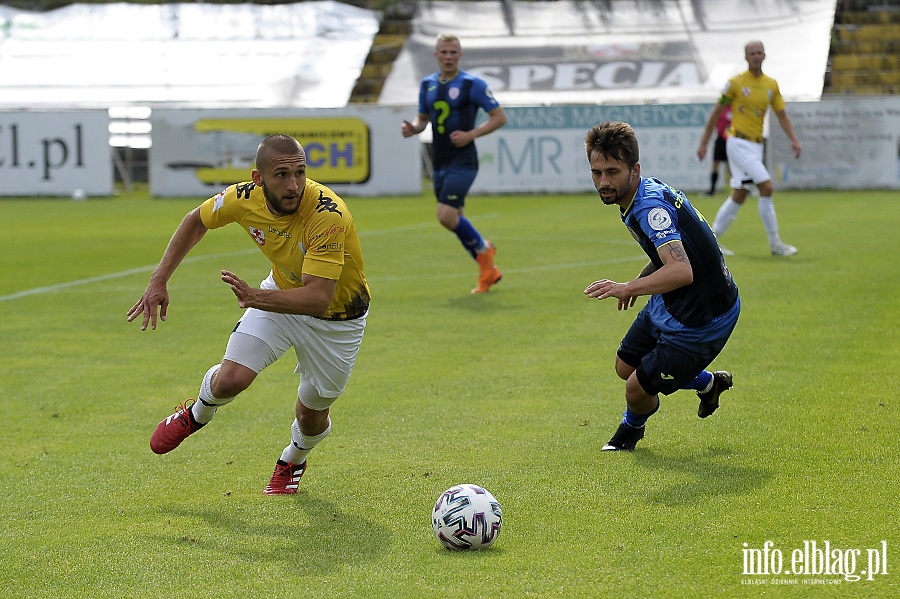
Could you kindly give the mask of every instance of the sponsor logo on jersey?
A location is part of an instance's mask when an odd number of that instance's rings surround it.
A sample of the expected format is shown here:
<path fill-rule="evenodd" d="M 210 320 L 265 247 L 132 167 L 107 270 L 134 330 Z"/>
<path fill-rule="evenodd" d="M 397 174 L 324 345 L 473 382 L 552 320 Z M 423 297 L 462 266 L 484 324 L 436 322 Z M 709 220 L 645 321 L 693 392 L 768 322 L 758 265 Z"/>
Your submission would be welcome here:
<path fill-rule="evenodd" d="M 325 244 L 319 242 L 324 238 L 332 237 L 338 235 L 344 234 L 346 230 L 345 226 L 332 225 L 326 230 L 314 236 L 311 240 L 310 247 L 324 247 Z"/>
<path fill-rule="evenodd" d="M 251 192 L 255 187 L 255 183 L 243 183 L 235 185 L 236 195 L 238 199 L 250 199 Z"/>
<path fill-rule="evenodd" d="M 326 211 L 342 215 L 342 214 L 338 208 L 338 204 L 331 198 L 324 195 L 320 189 L 318 203 L 316 209 L 316 211 L 320 213 Z"/>
<path fill-rule="evenodd" d="M 278 230 L 273 227 L 270 225 L 268 230 L 272 233 L 281 237 L 288 239 L 292 238 L 292 234 L 289 232 Z"/>
<path fill-rule="evenodd" d="M 333 253 L 342 253 L 344 245 L 342 242 L 332 242 L 319 246 L 319 251 Z"/>

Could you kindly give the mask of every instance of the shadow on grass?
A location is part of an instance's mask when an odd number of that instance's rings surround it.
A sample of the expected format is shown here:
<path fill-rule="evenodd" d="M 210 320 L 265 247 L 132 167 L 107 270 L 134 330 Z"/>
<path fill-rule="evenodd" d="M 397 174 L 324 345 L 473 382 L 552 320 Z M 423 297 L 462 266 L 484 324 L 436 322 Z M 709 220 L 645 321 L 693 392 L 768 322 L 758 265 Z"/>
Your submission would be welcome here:
<path fill-rule="evenodd" d="M 201 507 L 166 510 L 164 516 L 191 520 L 195 525 L 155 540 L 168 545 L 175 544 L 183 550 L 187 546 L 209 558 L 236 559 L 245 564 L 255 564 L 262 569 L 272 566 L 292 571 L 297 575 L 317 576 L 341 571 L 348 564 L 374 561 L 391 545 L 392 534 L 384 527 L 362 517 L 343 512 L 332 503 L 301 493 L 291 497 L 265 497 L 274 504 L 262 518 L 254 507 L 242 511 L 231 508 L 215 509 Z"/>
<path fill-rule="evenodd" d="M 494 291 L 493 295 L 491 292 L 484 294 L 473 294 L 471 293 L 454 295 L 448 298 L 446 303 L 447 307 L 452 309 L 469 312 L 490 314 L 504 312 L 520 311 L 524 306 L 520 303 L 515 301 L 511 301 L 509 294 L 501 299 L 496 299 L 502 295 Z"/>
<path fill-rule="evenodd" d="M 671 485 L 652 491 L 648 499 L 652 502 L 672 506 L 689 504 L 702 499 L 715 496 L 742 494 L 761 487 L 767 483 L 774 475 L 771 471 L 760 468 L 742 465 L 737 463 L 745 458 L 745 454 L 724 447 L 709 448 L 698 454 L 672 455 L 671 451 L 659 456 L 651 450 L 636 450 L 634 454 L 636 464 L 648 469 L 684 475 L 669 477 L 675 479 Z"/>

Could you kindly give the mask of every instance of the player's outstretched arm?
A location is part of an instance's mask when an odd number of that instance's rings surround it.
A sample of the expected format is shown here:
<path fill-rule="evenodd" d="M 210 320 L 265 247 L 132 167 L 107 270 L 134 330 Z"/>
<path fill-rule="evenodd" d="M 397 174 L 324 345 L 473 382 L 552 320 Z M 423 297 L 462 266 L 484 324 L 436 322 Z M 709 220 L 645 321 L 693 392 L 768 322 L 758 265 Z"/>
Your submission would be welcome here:
<path fill-rule="evenodd" d="M 307 274 L 302 275 L 303 287 L 284 290 L 272 290 L 260 289 L 249 286 L 246 282 L 230 271 L 223 270 L 221 280 L 230 286 L 238 301 L 239 307 L 245 309 L 250 307 L 271 312 L 317 316 L 321 316 L 327 311 L 333 300 L 337 285 L 337 281 Z"/>
<path fill-rule="evenodd" d="M 418 114 L 413 121 L 403 120 L 401 124 L 401 134 L 407 138 L 420 133 L 424 130 L 428 123 L 428 114 Z"/>
<path fill-rule="evenodd" d="M 802 150 L 802 147 L 794 131 L 792 122 L 786 112 L 783 110 L 775 113 L 783 130 L 791 142 L 795 158 L 799 158 Z"/>
<path fill-rule="evenodd" d="M 155 331 L 158 319 L 165 321 L 169 302 L 167 282 L 188 252 L 201 240 L 207 230 L 200 217 L 198 207 L 185 217 L 171 238 L 160 262 L 152 274 L 147 288 L 140 299 L 131 308 L 127 314 L 127 321 L 131 322 L 139 316 L 143 315 L 141 331 L 146 330 L 149 325 Z"/>
<path fill-rule="evenodd" d="M 690 262 L 681 241 L 671 241 L 660 247 L 658 251 L 663 264 L 661 268 L 656 269 L 650 264 L 642 270 L 638 278 L 626 283 L 620 283 L 606 279 L 595 281 L 585 289 L 584 293 L 589 297 L 601 300 L 613 297 L 619 299 L 618 310 L 625 310 L 634 306 L 635 300 L 638 296 L 664 293 L 693 283 L 693 273 Z"/>
<path fill-rule="evenodd" d="M 606 279 L 601 279 L 590 284 L 584 291 L 586 296 L 600 300 L 612 297 L 618 298 L 618 310 L 626 310 L 634 306 L 637 296 L 630 293 L 627 287 L 627 283 L 620 283 Z"/>
<path fill-rule="evenodd" d="M 717 121 L 721 113 L 726 108 L 722 103 L 717 103 L 711 111 L 706 122 L 702 133 L 697 151 L 697 156 L 700 161 L 703 161 L 706 155 L 708 145 Z"/>

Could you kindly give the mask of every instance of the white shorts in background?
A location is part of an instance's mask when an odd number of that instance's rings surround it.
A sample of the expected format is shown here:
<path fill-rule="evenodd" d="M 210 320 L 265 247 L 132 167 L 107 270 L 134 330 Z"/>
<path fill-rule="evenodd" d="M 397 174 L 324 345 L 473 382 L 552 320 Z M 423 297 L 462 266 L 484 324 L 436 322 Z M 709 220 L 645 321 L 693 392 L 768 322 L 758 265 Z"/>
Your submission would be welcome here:
<path fill-rule="evenodd" d="M 730 187 L 738 189 L 743 187 L 748 181 L 757 184 L 770 180 L 771 178 L 764 164 L 764 144 L 746 140 L 733 136 L 729 136 L 726 141 L 726 151 L 728 159 L 728 164 L 731 174 Z"/>
<path fill-rule="evenodd" d="M 229 339 L 224 358 L 242 365 L 258 373 L 281 357 L 290 347 L 294 347 L 297 359 L 296 372 L 311 382 L 322 398 L 337 398 L 345 389 L 356 360 L 365 328 L 367 315 L 352 320 L 340 321 L 328 321 L 305 315 L 282 314 L 250 308 L 245 311 Z M 245 334 L 261 340 L 263 344 L 254 343 L 247 340 Z"/>

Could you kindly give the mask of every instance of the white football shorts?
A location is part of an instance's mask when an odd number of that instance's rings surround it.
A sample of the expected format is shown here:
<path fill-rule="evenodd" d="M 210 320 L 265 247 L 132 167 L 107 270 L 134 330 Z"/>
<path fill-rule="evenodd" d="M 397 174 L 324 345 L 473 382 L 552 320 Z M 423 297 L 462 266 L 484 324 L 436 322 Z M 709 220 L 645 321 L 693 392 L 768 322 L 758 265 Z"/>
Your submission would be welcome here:
<path fill-rule="evenodd" d="M 728 159 L 728 165 L 732 175 L 730 182 L 731 188 L 743 188 L 747 181 L 757 184 L 770 180 L 771 178 L 764 164 L 764 144 L 745 140 L 731 135 L 726 141 L 726 151 Z"/>
<path fill-rule="evenodd" d="M 295 349 L 297 360 L 295 372 L 310 381 L 322 398 L 335 399 L 343 393 L 355 363 L 365 329 L 367 314 L 357 319 L 342 321 L 328 321 L 305 315 L 284 314 L 248 308 L 238 323 L 228 341 L 224 358 L 242 365 L 258 373 L 284 355 L 291 346 Z M 262 283 L 261 288 L 273 288 L 274 282 L 271 277 Z M 324 409 L 329 406 L 308 406 L 314 409 Z"/>

